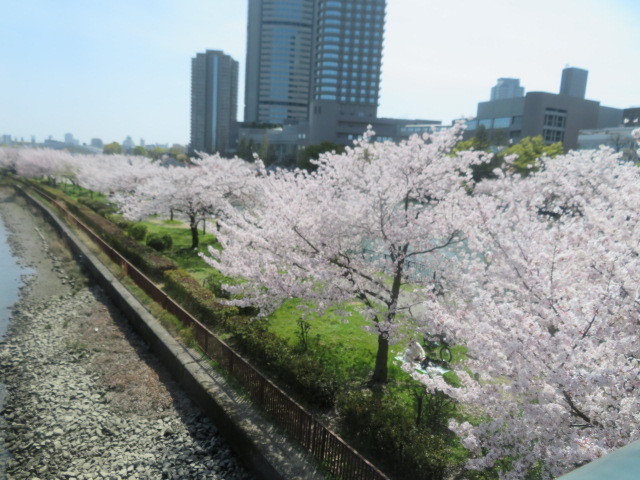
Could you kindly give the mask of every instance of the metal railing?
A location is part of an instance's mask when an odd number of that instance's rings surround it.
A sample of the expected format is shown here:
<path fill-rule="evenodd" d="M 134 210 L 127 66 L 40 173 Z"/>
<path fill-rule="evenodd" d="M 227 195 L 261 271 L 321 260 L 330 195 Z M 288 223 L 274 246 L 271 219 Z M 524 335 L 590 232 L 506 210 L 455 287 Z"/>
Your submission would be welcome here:
<path fill-rule="evenodd" d="M 253 402 L 261 408 L 281 427 L 285 430 L 329 470 L 337 478 L 347 480 L 390 480 L 384 474 L 332 431 L 317 420 L 306 410 L 253 367 L 230 347 L 170 297 L 143 273 L 112 247 L 82 221 L 74 215 L 59 201 L 37 187 L 30 185 L 38 194 L 57 207 L 67 220 L 78 226 L 115 263 L 152 299 L 177 318 L 186 326 L 192 328 L 195 340 L 205 354 L 217 363 L 245 388 Z"/>

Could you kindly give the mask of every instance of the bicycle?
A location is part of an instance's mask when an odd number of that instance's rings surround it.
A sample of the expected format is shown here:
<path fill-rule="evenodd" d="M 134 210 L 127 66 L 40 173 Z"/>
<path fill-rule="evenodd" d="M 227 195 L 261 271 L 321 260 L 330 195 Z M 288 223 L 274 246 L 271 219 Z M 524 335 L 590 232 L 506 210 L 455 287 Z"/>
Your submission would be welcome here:
<path fill-rule="evenodd" d="M 449 343 L 446 340 L 445 335 L 440 334 L 440 335 L 423 336 L 423 344 L 426 355 L 421 365 L 424 369 L 432 363 L 440 364 L 442 366 L 448 366 L 453 358 Z"/>

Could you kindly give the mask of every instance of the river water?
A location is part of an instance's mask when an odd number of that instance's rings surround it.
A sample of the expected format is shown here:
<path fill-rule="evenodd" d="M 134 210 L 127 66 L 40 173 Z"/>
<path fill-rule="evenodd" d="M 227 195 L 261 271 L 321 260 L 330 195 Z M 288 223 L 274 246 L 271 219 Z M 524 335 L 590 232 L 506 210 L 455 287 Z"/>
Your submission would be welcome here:
<path fill-rule="evenodd" d="M 0 339 L 4 338 L 9 322 L 12 305 L 17 301 L 19 293 L 19 289 L 22 284 L 21 276 L 29 271 L 21 267 L 13 256 L 8 241 L 8 232 L 0 216 Z"/>
<path fill-rule="evenodd" d="M 12 254 L 8 241 L 8 232 L 0 216 L 0 341 L 3 339 L 6 333 L 10 318 L 12 305 L 15 304 L 19 296 L 19 290 L 22 284 L 22 276 L 31 272 L 31 270 L 21 267 Z M 7 456 L 3 443 L 0 438 L 0 480 L 6 478 L 5 473 L 5 467 Z M 4 385 L 0 382 L 0 411 L 2 410 L 6 391 Z M 3 422 L 2 417 L 0 419 L 0 426 Z"/>

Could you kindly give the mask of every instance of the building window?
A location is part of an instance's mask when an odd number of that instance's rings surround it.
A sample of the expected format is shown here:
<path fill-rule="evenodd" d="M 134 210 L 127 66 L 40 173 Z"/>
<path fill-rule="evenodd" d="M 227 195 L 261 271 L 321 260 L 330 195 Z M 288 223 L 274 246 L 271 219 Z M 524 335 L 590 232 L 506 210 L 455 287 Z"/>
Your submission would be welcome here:
<path fill-rule="evenodd" d="M 564 128 L 566 124 L 567 111 L 566 110 L 551 108 L 545 108 L 544 125 L 545 127 L 549 127 Z"/>
<path fill-rule="evenodd" d="M 546 143 L 553 143 L 562 142 L 564 139 L 564 131 L 560 130 L 550 129 L 543 129 L 543 138 Z"/>
<path fill-rule="evenodd" d="M 510 127 L 511 125 L 511 117 L 498 117 L 500 118 L 495 118 L 493 122 L 493 128 L 496 129 L 505 129 Z"/>
<path fill-rule="evenodd" d="M 566 119 L 566 115 L 561 115 L 549 113 L 545 113 L 544 122 L 544 126 L 563 128 L 565 127 Z"/>

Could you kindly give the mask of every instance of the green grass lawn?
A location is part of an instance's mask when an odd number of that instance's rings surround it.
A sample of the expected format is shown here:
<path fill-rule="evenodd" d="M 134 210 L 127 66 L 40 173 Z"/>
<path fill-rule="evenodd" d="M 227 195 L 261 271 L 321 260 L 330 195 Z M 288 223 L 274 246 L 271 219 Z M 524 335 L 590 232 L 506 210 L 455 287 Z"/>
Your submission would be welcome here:
<path fill-rule="evenodd" d="M 357 301 L 342 308 L 336 307 L 331 308 L 322 315 L 311 314 L 309 318 L 310 330 L 309 329 L 310 349 L 320 355 L 336 355 L 340 368 L 357 380 L 364 381 L 373 369 L 377 347 L 377 336 L 373 333 L 363 330 L 370 323 L 357 312 Z M 208 246 L 218 247 L 215 236 L 209 232 L 200 236 L 200 245 L 197 251 L 191 250 L 191 234 L 187 224 L 183 222 L 152 218 L 142 223 L 148 228 L 148 234 L 170 234 L 173 239 L 173 246 L 170 251 L 163 252 L 202 283 L 212 275 L 221 275 L 206 263 L 197 253 L 208 253 Z M 269 329 L 278 336 L 286 340 L 293 346 L 300 345 L 298 318 L 302 318 L 298 307 L 301 302 L 296 300 L 289 300 L 269 316 Z M 391 361 L 389 367 L 389 379 L 407 379 L 408 375 L 402 371 L 396 362 Z M 391 359 L 404 350 L 405 345 L 398 344 L 391 346 Z"/>
<path fill-rule="evenodd" d="M 371 324 L 357 310 L 357 301 L 350 305 L 330 308 L 321 315 L 310 313 L 307 318 L 310 326 L 309 335 L 310 350 L 322 354 L 329 354 L 337 356 L 342 369 L 357 381 L 364 381 L 373 369 L 377 347 L 377 335 L 363 328 Z M 295 300 L 289 300 L 268 317 L 270 330 L 280 337 L 285 339 L 293 346 L 300 345 L 300 329 L 298 321 L 301 317 L 301 313 L 297 306 L 302 302 Z M 390 361 L 389 370 L 390 379 L 409 377 L 394 363 Z M 397 344 L 390 347 L 390 357 L 393 357 L 404 350 L 404 345 Z"/>
<path fill-rule="evenodd" d="M 203 234 L 200 228 L 199 247 L 197 250 L 191 250 L 192 241 L 190 229 L 186 223 L 175 220 L 163 220 L 156 218 L 152 218 L 142 223 L 147 227 L 147 237 L 153 234 L 163 235 L 167 234 L 171 236 L 173 240 L 173 246 L 169 251 L 162 252 L 168 257 L 175 261 L 182 268 L 189 272 L 202 284 L 209 276 L 218 272 L 207 264 L 198 254 L 203 253 L 208 254 L 208 246 L 212 246 L 217 247 L 216 237 L 210 233 Z M 215 228 L 213 224 L 210 224 L 211 229 Z"/>

